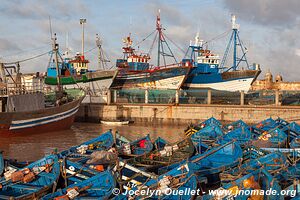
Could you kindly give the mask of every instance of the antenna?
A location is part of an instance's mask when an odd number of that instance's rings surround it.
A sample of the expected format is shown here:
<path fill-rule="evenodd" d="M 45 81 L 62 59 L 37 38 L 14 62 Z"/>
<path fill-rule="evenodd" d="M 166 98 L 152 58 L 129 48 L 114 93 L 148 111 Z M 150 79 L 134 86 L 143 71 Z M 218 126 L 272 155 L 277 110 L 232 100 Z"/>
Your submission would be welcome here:
<path fill-rule="evenodd" d="M 51 16 L 49 16 L 49 27 L 50 35 L 52 37 L 50 37 L 52 41 L 53 37 L 52 28 L 51 20 Z"/>

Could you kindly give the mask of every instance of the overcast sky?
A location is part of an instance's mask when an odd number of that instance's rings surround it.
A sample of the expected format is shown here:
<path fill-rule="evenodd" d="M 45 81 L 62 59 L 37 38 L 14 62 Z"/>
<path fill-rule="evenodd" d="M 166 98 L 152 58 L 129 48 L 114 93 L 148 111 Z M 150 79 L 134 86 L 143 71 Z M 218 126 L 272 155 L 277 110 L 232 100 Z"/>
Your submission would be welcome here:
<path fill-rule="evenodd" d="M 165 33 L 172 41 L 170 45 L 178 60 L 182 60 L 183 54 L 182 50 L 186 50 L 190 42 L 198 31 L 202 39 L 209 42 L 209 48 L 222 57 L 229 39 L 230 33 L 217 37 L 230 29 L 230 14 L 235 14 L 240 25 L 240 36 L 248 50 L 247 56 L 249 63 L 259 63 L 264 72 L 270 69 L 274 75 L 280 73 L 286 80 L 299 81 L 300 44 L 299 40 L 300 22 L 300 0 L 188 0 L 125 0 L 115 0 L 111 1 L 99 0 L 53 0 L 49 1 L 35 0 L 2 0 L 0 6 L 0 20 L 1 24 L 0 45 L 0 58 L 5 62 L 20 60 L 47 52 L 51 49 L 49 26 L 49 16 L 51 16 L 53 32 L 57 33 L 61 51 L 66 49 L 66 35 L 68 35 L 68 42 L 73 54 L 81 50 L 81 28 L 79 22 L 79 18 L 87 18 L 85 29 L 85 51 L 95 47 L 95 33 L 101 34 L 104 49 L 111 61 L 110 66 L 114 65 L 115 59 L 122 56 L 122 39 L 131 32 L 134 42 L 140 42 L 155 29 L 155 20 L 158 9 L 161 9 L 161 22 L 165 29 Z M 37 59 L 21 63 L 22 72 L 45 71 L 49 60 L 49 54 Z M 97 51 L 93 50 L 85 54 L 91 62 L 91 69 L 97 69 Z M 141 51 L 148 53 L 153 37 L 138 46 Z M 156 55 L 152 55 L 154 63 Z"/>

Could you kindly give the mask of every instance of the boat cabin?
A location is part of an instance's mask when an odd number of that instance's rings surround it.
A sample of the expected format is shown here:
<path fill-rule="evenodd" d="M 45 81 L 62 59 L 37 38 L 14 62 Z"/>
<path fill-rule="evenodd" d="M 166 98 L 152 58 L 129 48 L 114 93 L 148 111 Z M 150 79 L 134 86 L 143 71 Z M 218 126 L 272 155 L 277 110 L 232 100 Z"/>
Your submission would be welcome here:
<path fill-rule="evenodd" d="M 130 36 L 122 40 L 124 41 L 125 45 L 127 46 L 123 47 L 123 52 L 124 56 L 123 59 L 117 59 L 116 66 L 120 69 L 126 69 L 129 71 L 139 71 L 148 70 L 150 65 L 149 64 L 150 57 L 148 54 L 144 54 L 142 53 L 138 55 L 135 51 L 135 49 L 131 47 L 132 41 L 130 37 Z"/>

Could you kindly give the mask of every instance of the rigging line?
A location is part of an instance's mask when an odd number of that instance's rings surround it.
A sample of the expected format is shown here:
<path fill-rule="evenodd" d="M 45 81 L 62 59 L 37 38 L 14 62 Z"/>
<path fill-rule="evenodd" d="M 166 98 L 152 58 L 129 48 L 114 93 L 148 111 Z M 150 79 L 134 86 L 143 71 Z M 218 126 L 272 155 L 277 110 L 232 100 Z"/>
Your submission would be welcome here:
<path fill-rule="evenodd" d="M 135 44 L 133 47 L 135 47 L 143 42 L 147 39 L 153 34 L 157 31 L 155 30 L 152 32 L 146 37 L 142 40 Z"/>
<path fill-rule="evenodd" d="M 209 40 L 204 43 L 205 44 L 212 42 L 212 41 L 220 39 L 224 37 L 229 33 L 231 32 L 231 29 L 228 30 L 216 36 Z"/>
<path fill-rule="evenodd" d="M 158 31 L 155 35 L 154 39 L 148 52 L 148 55 L 151 55 L 154 47 L 154 45 L 158 36 Z"/>
<path fill-rule="evenodd" d="M 187 52 L 184 50 L 172 40 L 165 34 L 163 35 L 169 40 L 170 40 L 171 43 L 175 46 L 182 52 L 185 54 Z"/>
<path fill-rule="evenodd" d="M 90 52 L 99 47 L 96 47 L 98 46 L 94 47 L 84 52 L 85 54 Z"/>
<path fill-rule="evenodd" d="M 4 64 L 11 64 L 24 62 L 40 57 L 48 54 L 53 51 L 49 51 L 47 52 L 46 52 L 42 54 L 36 55 L 36 56 L 21 60 L 13 62 L 4 62 Z"/>

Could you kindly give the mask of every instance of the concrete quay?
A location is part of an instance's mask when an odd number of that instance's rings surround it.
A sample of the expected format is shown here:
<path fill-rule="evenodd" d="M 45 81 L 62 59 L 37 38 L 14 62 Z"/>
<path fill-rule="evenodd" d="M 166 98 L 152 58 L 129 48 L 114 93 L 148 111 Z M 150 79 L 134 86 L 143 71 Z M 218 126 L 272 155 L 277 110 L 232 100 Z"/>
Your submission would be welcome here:
<path fill-rule="evenodd" d="M 186 105 L 139 104 L 113 104 L 109 105 L 99 104 L 82 104 L 76 116 L 76 121 L 85 122 L 98 122 L 101 120 L 111 120 L 122 119 L 131 120 L 135 122 L 158 124 L 167 124 L 171 125 L 188 124 L 188 123 L 201 121 L 213 116 L 217 119 L 228 122 L 241 119 L 248 123 L 253 124 L 270 117 L 275 118 L 280 117 L 286 120 L 300 123 L 300 106 L 276 106 L 272 105 L 264 106 L 236 105 L 190 105 L 192 104 Z"/>

